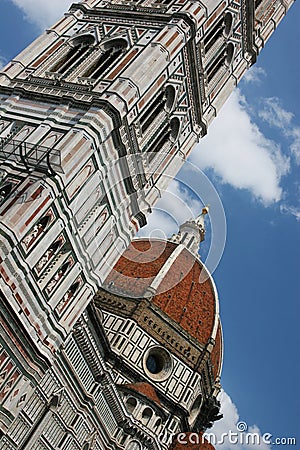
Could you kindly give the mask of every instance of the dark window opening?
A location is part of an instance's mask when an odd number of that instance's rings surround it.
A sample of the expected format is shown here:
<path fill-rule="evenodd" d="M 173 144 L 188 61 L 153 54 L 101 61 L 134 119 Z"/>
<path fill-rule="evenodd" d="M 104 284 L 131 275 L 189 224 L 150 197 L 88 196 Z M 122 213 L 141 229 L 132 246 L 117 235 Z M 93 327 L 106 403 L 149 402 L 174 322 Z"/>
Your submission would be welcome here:
<path fill-rule="evenodd" d="M 69 261 L 65 263 L 64 263 L 61 268 L 60 271 L 63 275 L 67 272 L 71 265 L 71 262 Z"/>
<path fill-rule="evenodd" d="M 171 122 L 166 124 L 158 135 L 150 145 L 147 150 L 147 153 L 149 153 L 149 160 L 151 161 L 155 156 L 155 154 L 159 152 L 168 141 L 174 143 L 177 141 L 179 135 L 180 127 L 180 123 L 179 119 L 175 117 L 176 118 L 172 118 Z"/>
<path fill-rule="evenodd" d="M 231 13 L 226 13 L 224 18 L 224 22 L 225 26 L 224 33 L 226 37 L 230 34 L 231 28 L 232 30 L 233 17 Z"/>
<path fill-rule="evenodd" d="M 127 47 L 127 41 L 124 39 L 119 39 L 111 42 L 106 43 L 103 48 L 103 52 L 97 60 L 83 73 L 82 77 L 86 78 L 90 77 L 94 79 L 100 78 L 103 74 L 109 70 L 124 51 Z"/>
<path fill-rule="evenodd" d="M 163 359 L 156 355 L 150 354 L 147 359 L 146 362 L 146 366 L 150 373 L 154 374 L 158 374 L 159 373 L 163 370 L 164 364 L 164 363 Z"/>
<path fill-rule="evenodd" d="M 71 48 L 67 54 L 49 71 L 54 72 L 58 72 L 63 75 L 64 74 L 70 69 L 73 64 L 83 57 L 88 50 L 89 48 L 87 45 L 81 44 Z"/>
<path fill-rule="evenodd" d="M 161 92 L 161 94 L 157 96 L 153 103 L 150 106 L 142 116 L 140 120 L 142 130 L 143 134 L 149 127 L 155 118 L 164 108 L 166 101 L 164 92 Z"/>
<path fill-rule="evenodd" d="M 1 203 L 6 200 L 9 196 L 13 188 L 13 183 L 9 182 L 0 187 L 0 203 Z"/>
<path fill-rule="evenodd" d="M 212 29 L 206 36 L 204 40 L 205 53 L 206 52 L 212 47 L 212 46 L 217 39 L 222 35 L 224 28 L 224 19 L 222 16 L 221 18 Z"/>
<path fill-rule="evenodd" d="M 230 42 L 227 46 L 226 53 L 226 64 L 229 66 L 232 62 L 234 54 L 234 45 L 231 43 Z"/>
<path fill-rule="evenodd" d="M 129 413 L 132 414 L 135 409 L 137 405 L 137 400 L 135 398 L 131 397 L 129 397 L 126 401 L 126 406 Z"/>
<path fill-rule="evenodd" d="M 37 226 L 43 230 L 45 230 L 45 229 L 49 224 L 51 219 L 50 215 L 47 215 L 40 219 L 40 220 L 37 224 Z"/>
<path fill-rule="evenodd" d="M 149 153 L 149 157 L 150 161 L 155 157 L 155 154 L 159 152 L 162 148 L 168 141 L 170 137 L 171 133 L 170 125 L 166 123 L 166 125 L 161 132 L 148 148 L 147 151 Z"/>
<path fill-rule="evenodd" d="M 158 115 L 164 110 L 167 112 L 173 111 L 176 96 L 174 86 L 168 85 L 165 90 L 159 94 L 146 110 L 141 117 L 140 121 L 142 133 L 144 133 L 150 126 Z"/>
<path fill-rule="evenodd" d="M 221 56 L 219 60 L 210 66 L 207 71 L 207 77 L 209 83 L 212 80 L 219 70 L 224 64 L 226 60 L 226 54 L 224 51 Z"/>
<path fill-rule="evenodd" d="M 80 285 L 80 282 L 77 282 L 75 283 L 71 286 L 69 290 L 71 294 L 72 292 L 73 296 L 78 289 Z"/>
<path fill-rule="evenodd" d="M 66 432 L 60 441 L 58 445 L 58 448 L 61 448 L 65 442 L 68 436 L 68 432 L 67 434 Z"/>
<path fill-rule="evenodd" d="M 150 408 L 146 407 L 143 411 L 142 416 L 142 421 L 144 425 L 147 425 L 152 417 L 153 413 L 153 412 Z"/>
<path fill-rule="evenodd" d="M 60 240 L 55 241 L 51 247 L 50 246 L 49 251 L 54 253 L 61 247 L 63 242 L 62 243 L 62 239 L 58 239 Z"/>

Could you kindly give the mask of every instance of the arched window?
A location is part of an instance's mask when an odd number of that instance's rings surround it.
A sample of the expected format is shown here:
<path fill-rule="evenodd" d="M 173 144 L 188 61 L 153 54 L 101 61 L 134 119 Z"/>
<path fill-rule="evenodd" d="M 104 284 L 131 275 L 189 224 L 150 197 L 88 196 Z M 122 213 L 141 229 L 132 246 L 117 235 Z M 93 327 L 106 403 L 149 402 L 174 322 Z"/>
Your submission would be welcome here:
<path fill-rule="evenodd" d="M 175 143 L 178 140 L 180 131 L 180 122 L 178 118 L 177 117 L 173 117 L 175 118 L 172 118 L 170 124 L 171 128 L 170 133 L 170 138 L 171 142 Z"/>
<path fill-rule="evenodd" d="M 78 282 L 76 282 L 72 285 L 71 286 L 69 290 L 70 294 L 74 295 L 75 293 L 78 289 L 80 285 L 80 284 L 79 280 Z"/>
<path fill-rule="evenodd" d="M 114 39 L 105 43 L 102 47 L 103 51 L 97 60 L 91 64 L 88 68 L 82 75 L 83 78 L 87 78 L 89 77 L 95 79 L 99 78 L 112 67 L 115 62 L 124 51 L 127 48 L 128 44 L 125 39 L 120 38 L 118 39 Z"/>
<path fill-rule="evenodd" d="M 49 72 L 57 72 L 62 75 L 65 75 L 74 64 L 78 64 L 86 54 L 91 46 L 95 41 L 94 37 L 89 34 L 85 34 L 87 35 L 78 36 L 73 39 L 68 43 L 69 49 L 64 55 L 58 62 L 53 65 Z"/>
<path fill-rule="evenodd" d="M 89 442 L 85 442 L 82 447 L 82 450 L 90 450 L 91 446 L 91 443 Z"/>
<path fill-rule="evenodd" d="M 51 216 L 49 215 L 47 215 L 43 217 L 38 221 L 37 226 L 43 230 L 45 230 L 45 229 L 50 222 L 51 218 Z"/>
<path fill-rule="evenodd" d="M 233 22 L 233 17 L 231 13 L 227 12 L 224 17 L 224 26 L 225 24 L 224 33 L 227 38 L 228 37 L 231 31 Z"/>
<path fill-rule="evenodd" d="M 148 407 L 147 407 L 143 410 L 141 420 L 144 425 L 147 425 L 152 417 L 153 413 L 153 411 Z"/>
<path fill-rule="evenodd" d="M 209 52 L 208 51 L 219 38 L 223 35 L 224 27 L 224 19 L 222 16 L 220 19 L 207 34 L 204 39 L 204 45 L 205 53 Z"/>
<path fill-rule="evenodd" d="M 176 96 L 175 90 L 172 85 L 168 85 L 154 100 L 142 115 L 140 119 L 141 131 L 143 135 L 154 121 L 157 116 L 164 110 L 168 113 L 172 111 L 174 107 Z"/>
<path fill-rule="evenodd" d="M 134 411 L 137 405 L 137 400 L 133 397 L 129 397 L 128 399 L 127 397 L 126 403 L 126 407 L 129 413 L 132 414 L 133 414 Z"/>
<path fill-rule="evenodd" d="M 226 49 L 225 47 L 222 52 L 217 59 L 213 60 L 207 69 L 207 77 L 208 83 L 210 83 L 221 67 L 225 64 L 227 56 Z"/>
<path fill-rule="evenodd" d="M 231 43 L 230 42 L 227 46 L 226 51 L 226 65 L 229 66 L 232 62 L 234 54 L 234 45 Z"/>
<path fill-rule="evenodd" d="M 166 123 L 160 132 L 154 139 L 147 149 L 147 153 L 149 153 L 149 159 L 150 161 L 154 158 L 156 153 L 160 152 L 163 148 L 168 142 L 172 143 L 176 142 L 179 136 L 180 126 L 180 122 L 178 118 L 172 118 L 170 122 Z"/>
<path fill-rule="evenodd" d="M 160 430 L 160 429 L 162 422 L 161 418 L 158 418 L 155 423 L 154 426 L 154 432 L 158 433 Z"/>

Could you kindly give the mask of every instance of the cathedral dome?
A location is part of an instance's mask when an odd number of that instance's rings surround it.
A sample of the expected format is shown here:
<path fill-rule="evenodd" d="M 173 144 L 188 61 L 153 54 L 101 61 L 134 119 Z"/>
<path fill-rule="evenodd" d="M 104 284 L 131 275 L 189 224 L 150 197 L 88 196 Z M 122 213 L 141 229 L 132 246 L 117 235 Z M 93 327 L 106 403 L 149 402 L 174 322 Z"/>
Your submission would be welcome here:
<path fill-rule="evenodd" d="M 189 338 L 195 339 L 200 345 L 205 346 L 218 340 L 215 346 L 214 360 L 215 364 L 214 373 L 218 374 L 221 358 L 222 341 L 219 322 L 219 308 L 217 292 L 213 281 L 201 260 L 187 249 L 184 245 L 169 241 L 142 238 L 134 240 L 118 261 L 105 282 L 104 288 L 119 296 L 140 299 L 147 298 L 152 305 L 161 311 L 187 334 Z"/>

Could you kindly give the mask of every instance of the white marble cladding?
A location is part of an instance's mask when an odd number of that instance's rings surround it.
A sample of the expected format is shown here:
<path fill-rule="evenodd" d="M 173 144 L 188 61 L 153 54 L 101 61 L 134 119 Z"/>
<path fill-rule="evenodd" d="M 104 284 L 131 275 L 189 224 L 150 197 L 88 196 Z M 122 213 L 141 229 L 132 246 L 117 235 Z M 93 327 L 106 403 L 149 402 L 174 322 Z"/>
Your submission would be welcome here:
<path fill-rule="evenodd" d="M 132 320 L 123 318 L 107 312 L 103 312 L 104 317 L 103 326 L 105 330 L 113 351 L 124 359 L 129 367 L 133 368 L 151 384 L 154 384 L 155 388 L 164 394 L 173 401 L 179 403 L 189 410 L 194 400 L 200 392 L 200 375 L 195 372 L 175 356 L 171 355 L 173 363 L 173 369 L 169 376 L 166 380 L 153 382 L 153 380 L 149 379 L 143 368 L 143 361 L 148 349 L 161 344 L 150 336 Z"/>

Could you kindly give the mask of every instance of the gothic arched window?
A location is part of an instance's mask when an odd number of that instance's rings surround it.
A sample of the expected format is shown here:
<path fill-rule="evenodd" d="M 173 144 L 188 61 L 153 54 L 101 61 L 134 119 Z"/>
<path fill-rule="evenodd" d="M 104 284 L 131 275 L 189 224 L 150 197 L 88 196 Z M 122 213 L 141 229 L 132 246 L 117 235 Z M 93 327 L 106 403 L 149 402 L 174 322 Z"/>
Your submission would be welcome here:
<path fill-rule="evenodd" d="M 213 27 L 204 38 L 204 43 L 205 53 L 209 52 L 208 51 L 219 38 L 222 37 L 224 29 L 224 19 L 222 16 L 221 18 Z"/>
<path fill-rule="evenodd" d="M 140 121 L 141 131 L 143 135 L 160 113 L 164 110 L 169 113 L 173 110 L 176 96 L 175 90 L 172 85 L 168 85 L 154 100 L 142 115 Z"/>
<path fill-rule="evenodd" d="M 232 14 L 228 12 L 228 13 L 225 14 L 224 19 L 224 25 L 225 25 L 224 29 L 224 33 L 226 37 L 228 37 L 231 31 L 233 22 L 233 18 Z"/>
<path fill-rule="evenodd" d="M 62 75 L 65 75 L 68 71 L 75 63 L 77 64 L 81 61 L 88 51 L 91 45 L 94 44 L 95 40 L 93 36 L 89 34 L 85 34 L 87 35 L 78 36 L 74 38 L 68 43 L 69 49 L 64 55 L 58 62 L 53 65 L 49 72 L 57 72 Z"/>
<path fill-rule="evenodd" d="M 226 49 L 225 47 L 222 52 L 219 56 L 219 57 L 212 61 L 210 65 L 208 67 L 206 71 L 207 71 L 207 81 L 210 83 L 214 77 L 225 63 L 227 58 L 227 54 Z"/>
<path fill-rule="evenodd" d="M 83 78 L 89 78 L 98 79 L 113 66 L 116 61 L 124 51 L 127 48 L 128 44 L 126 40 L 121 38 L 113 39 L 103 44 L 102 48 L 102 52 L 95 62 L 93 62 L 82 75 Z"/>
<path fill-rule="evenodd" d="M 230 42 L 227 46 L 226 51 L 226 65 L 229 66 L 232 62 L 234 54 L 234 45 L 231 43 Z"/>
<path fill-rule="evenodd" d="M 168 142 L 171 143 L 175 143 L 179 136 L 180 127 L 180 123 L 179 119 L 175 117 L 171 119 L 171 121 L 166 123 L 165 125 L 150 144 L 147 149 L 147 153 L 149 153 L 149 157 L 150 161 L 154 158 L 156 153 L 160 152 L 165 146 Z"/>
<path fill-rule="evenodd" d="M 160 429 L 162 422 L 161 418 L 158 418 L 155 423 L 154 426 L 154 432 L 158 433 Z"/>

